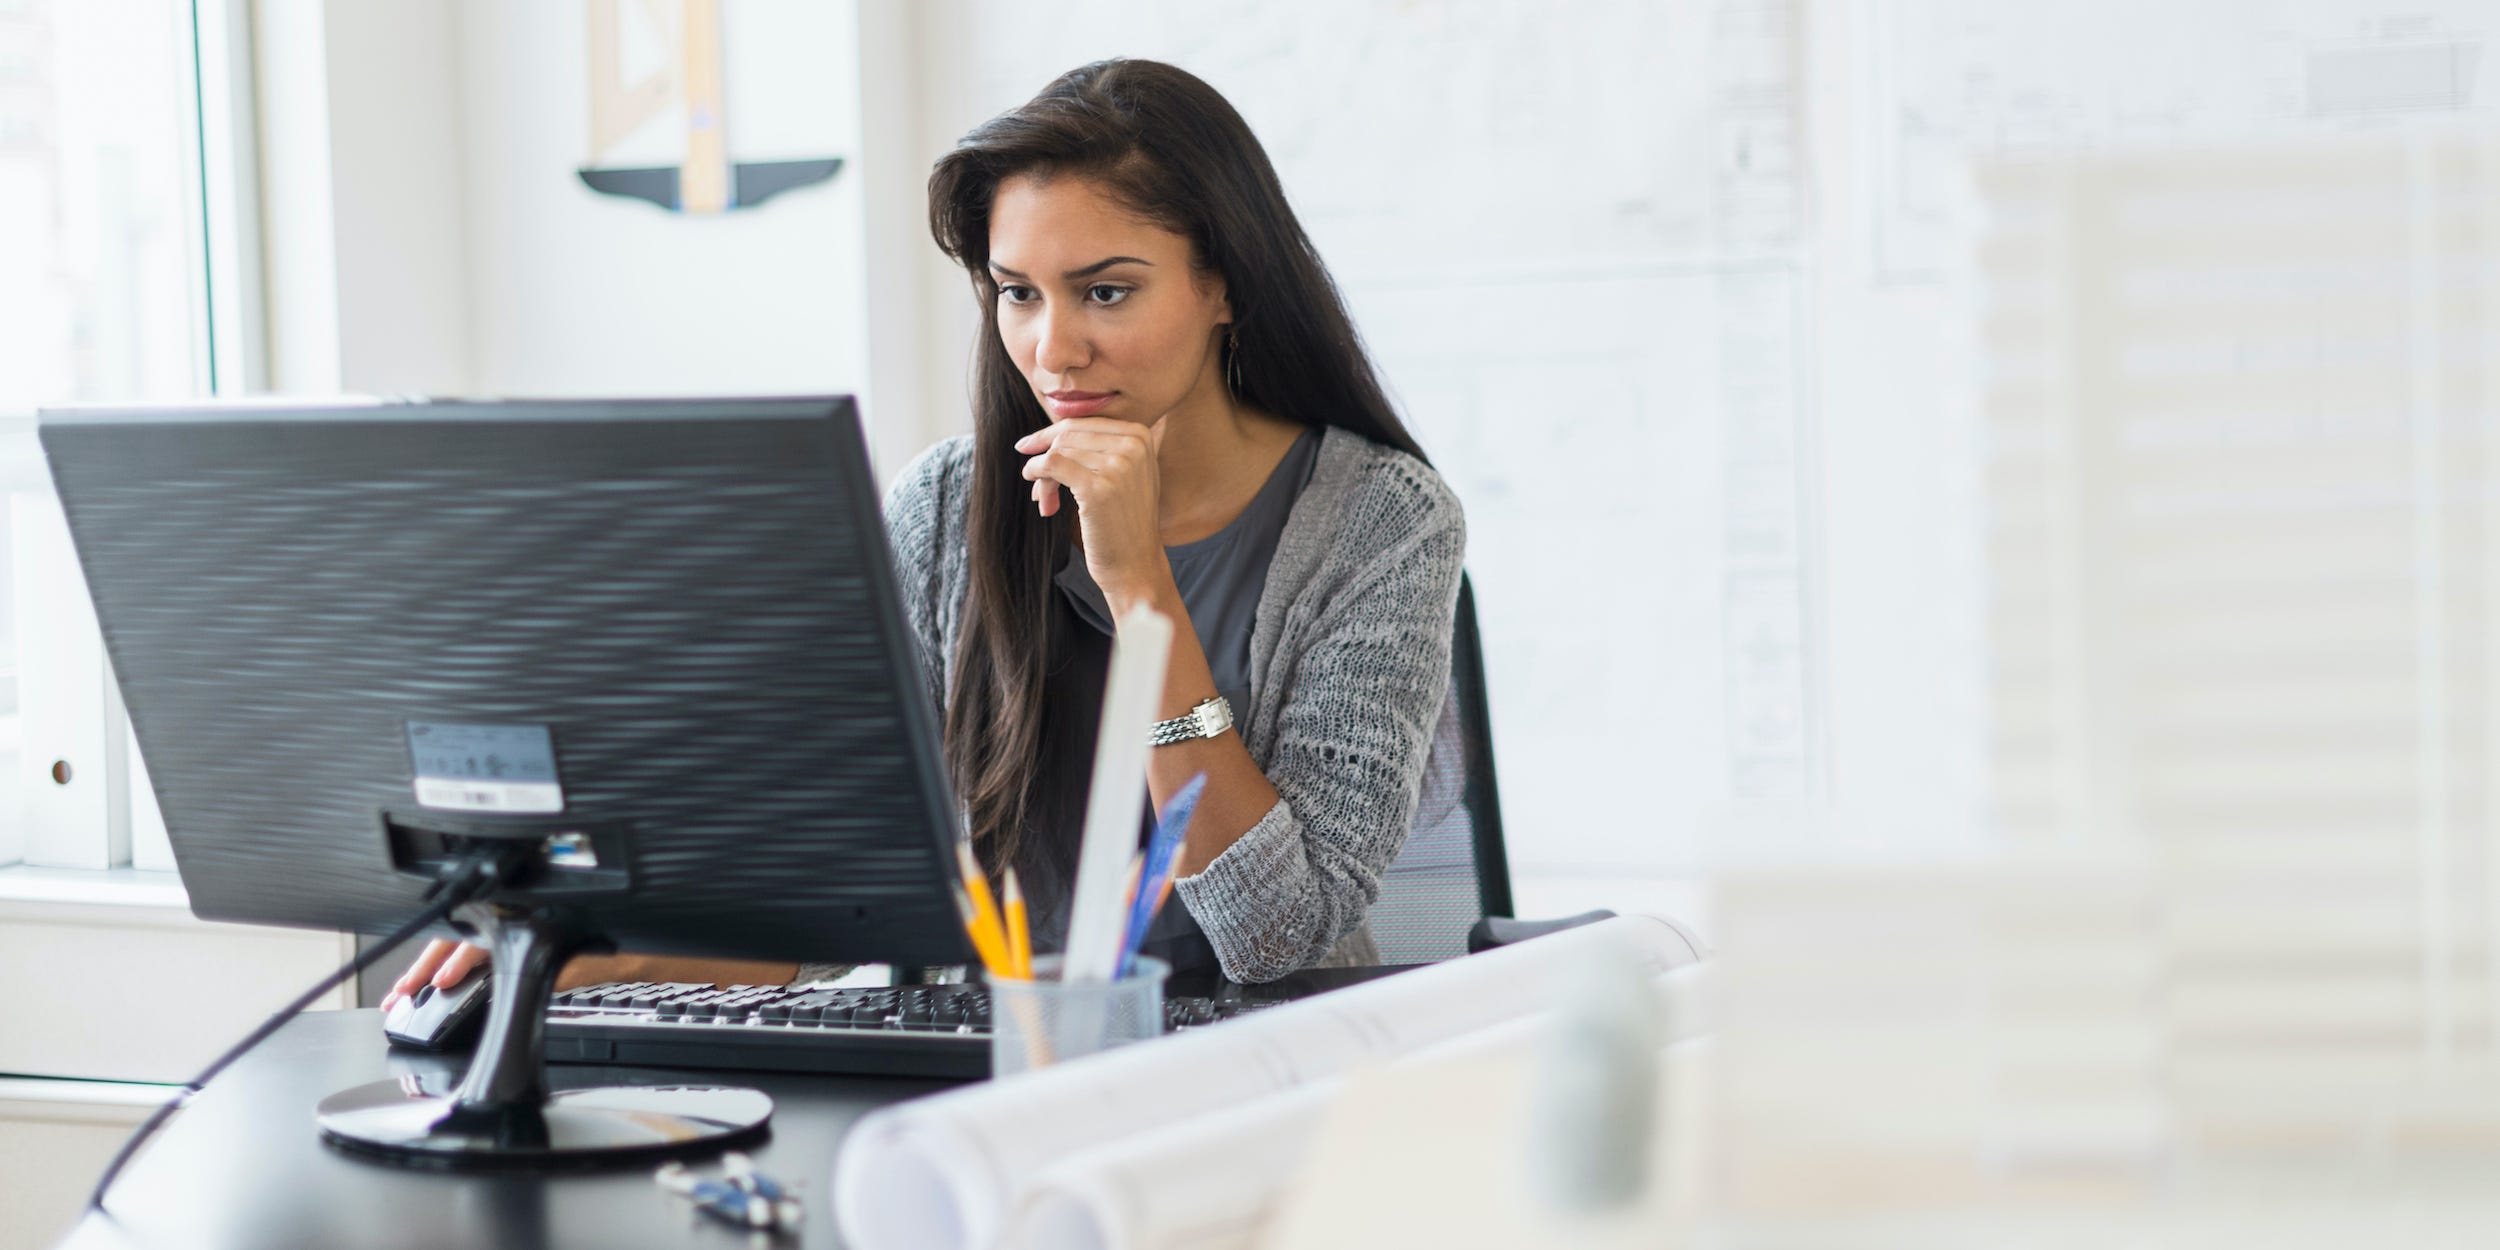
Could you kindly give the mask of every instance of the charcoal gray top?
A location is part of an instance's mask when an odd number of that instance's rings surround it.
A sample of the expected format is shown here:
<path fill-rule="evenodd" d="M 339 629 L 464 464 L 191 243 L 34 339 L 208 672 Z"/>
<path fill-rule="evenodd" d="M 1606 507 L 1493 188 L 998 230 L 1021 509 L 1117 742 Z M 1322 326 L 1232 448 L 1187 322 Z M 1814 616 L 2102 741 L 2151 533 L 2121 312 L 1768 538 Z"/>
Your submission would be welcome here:
<path fill-rule="evenodd" d="M 1239 982 L 1268 981 L 1306 967 L 1371 963 L 1378 954 L 1362 921 L 1409 830 L 1449 681 L 1454 614 L 1465 544 L 1465 518 L 1456 497 L 1429 465 L 1341 428 L 1328 427 L 1319 438 L 1307 481 L 1291 505 L 1256 602 L 1248 648 L 1248 699 L 1234 706 L 1244 744 L 1281 796 L 1264 816 L 1203 871 L 1176 882 L 1175 894 L 1206 934 L 1226 975 Z M 968 584 L 967 503 L 973 475 L 971 435 L 935 444 L 903 469 L 889 489 L 885 510 L 906 617 L 917 640 L 929 698 L 941 709 L 953 674 L 957 634 Z"/>
<path fill-rule="evenodd" d="M 1210 669 L 1215 689 L 1236 710 L 1251 707 L 1250 652 L 1258 603 L 1290 512 L 1314 469 L 1321 437 L 1319 429 L 1306 426 L 1241 513 L 1212 536 L 1164 549 L 1172 576 Z M 1141 941 L 1141 951 L 1165 959 L 1176 972 L 1218 968 L 1220 960 L 1187 906 L 1166 906 L 1157 913 Z M 1084 563 L 1081 551 L 1074 546 L 1054 580 L 1073 614 L 1096 634 L 1089 642 L 1104 653 L 1084 671 L 1107 671 L 1108 649 L 1116 633 L 1108 602 Z M 1044 922 L 1033 931 L 1034 944 L 1058 950 L 1064 943 L 1064 908 L 1039 908 L 1032 914 Z M 1154 814 L 1150 806 L 1142 813 L 1141 846 L 1151 834 Z M 1099 725 L 1099 697 L 1088 700 L 1087 721 Z"/>
<path fill-rule="evenodd" d="M 1305 428 L 1242 513 L 1215 534 L 1194 542 L 1164 548 L 1172 574 L 1206 657 L 1217 691 L 1238 710 L 1250 707 L 1250 657 L 1257 612 L 1270 567 L 1294 505 L 1314 470 L 1321 436 L 1316 428 Z M 1054 581 L 1082 619 L 1106 636 L 1116 633 L 1108 604 L 1074 544 Z"/>

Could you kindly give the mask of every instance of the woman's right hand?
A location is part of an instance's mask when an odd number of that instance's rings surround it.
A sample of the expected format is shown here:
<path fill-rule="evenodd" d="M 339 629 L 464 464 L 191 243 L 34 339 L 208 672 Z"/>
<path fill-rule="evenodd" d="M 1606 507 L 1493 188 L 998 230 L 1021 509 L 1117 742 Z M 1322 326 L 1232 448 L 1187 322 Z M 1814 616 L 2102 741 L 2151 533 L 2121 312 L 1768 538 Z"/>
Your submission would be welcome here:
<path fill-rule="evenodd" d="M 440 989 L 448 989 L 457 985 L 473 971 L 487 962 L 488 952 L 480 946 L 443 939 L 431 940 L 409 968 L 393 986 L 380 1005 L 385 1012 L 429 983 Z"/>

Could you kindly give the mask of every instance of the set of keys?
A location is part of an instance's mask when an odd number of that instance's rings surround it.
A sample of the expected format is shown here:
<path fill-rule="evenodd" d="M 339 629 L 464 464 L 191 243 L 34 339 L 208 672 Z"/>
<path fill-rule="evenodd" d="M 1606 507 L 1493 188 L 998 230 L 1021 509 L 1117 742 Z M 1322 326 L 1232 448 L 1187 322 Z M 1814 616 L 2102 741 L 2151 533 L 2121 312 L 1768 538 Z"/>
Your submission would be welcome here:
<path fill-rule="evenodd" d="M 754 1167 L 752 1160 L 742 1152 L 729 1152 L 721 1158 L 725 1176 L 718 1179 L 699 1177 L 679 1162 L 669 1162 L 658 1169 L 654 1180 L 664 1188 L 692 1202 L 698 1210 L 724 1223 L 760 1232 L 781 1232 L 795 1229 L 803 1218 L 803 1207 L 784 1185 Z"/>

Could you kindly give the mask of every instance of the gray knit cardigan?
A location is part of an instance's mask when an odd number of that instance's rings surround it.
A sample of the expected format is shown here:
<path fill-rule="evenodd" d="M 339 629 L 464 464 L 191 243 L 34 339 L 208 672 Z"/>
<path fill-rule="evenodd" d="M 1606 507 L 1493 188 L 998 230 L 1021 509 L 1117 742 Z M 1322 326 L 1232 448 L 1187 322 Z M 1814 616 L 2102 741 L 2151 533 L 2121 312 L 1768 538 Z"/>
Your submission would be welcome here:
<path fill-rule="evenodd" d="M 1340 428 L 1327 428 L 1312 475 L 1285 524 L 1255 616 L 1249 677 L 1253 707 L 1236 712 L 1245 746 L 1281 796 L 1264 817 L 1202 871 L 1176 882 L 1176 893 L 1204 930 L 1228 978 L 1264 982 L 1306 967 L 1377 962 L 1377 951 L 1363 920 L 1408 832 L 1450 676 L 1454 612 L 1465 542 L 1464 516 L 1456 497 L 1429 465 Z M 906 617 L 916 636 L 929 695 L 941 709 L 950 688 L 968 579 L 967 505 L 973 477 L 972 440 L 967 434 L 934 445 L 906 466 L 890 488 L 885 510 Z"/>

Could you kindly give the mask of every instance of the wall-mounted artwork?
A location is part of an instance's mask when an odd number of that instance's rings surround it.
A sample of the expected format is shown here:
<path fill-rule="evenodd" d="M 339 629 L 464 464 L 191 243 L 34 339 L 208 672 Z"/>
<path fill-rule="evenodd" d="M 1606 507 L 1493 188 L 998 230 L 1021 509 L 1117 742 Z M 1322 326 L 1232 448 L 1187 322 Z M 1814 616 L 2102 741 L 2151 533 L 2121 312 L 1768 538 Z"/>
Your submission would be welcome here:
<path fill-rule="evenodd" d="M 741 68 L 724 33 L 721 0 L 588 0 L 590 160 L 576 172 L 587 187 L 600 193 L 643 200 L 673 212 L 702 215 L 752 207 L 783 193 L 829 180 L 844 164 L 839 156 L 739 161 L 733 154 L 740 134 L 730 115 L 731 75 Z"/>

